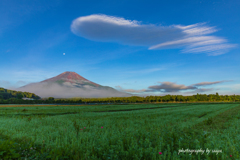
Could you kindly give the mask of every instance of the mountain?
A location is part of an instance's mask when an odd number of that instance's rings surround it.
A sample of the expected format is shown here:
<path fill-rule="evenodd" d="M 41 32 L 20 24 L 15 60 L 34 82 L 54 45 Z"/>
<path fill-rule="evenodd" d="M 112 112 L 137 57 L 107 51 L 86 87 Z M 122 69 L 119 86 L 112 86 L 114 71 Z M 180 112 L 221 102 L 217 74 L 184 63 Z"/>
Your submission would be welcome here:
<path fill-rule="evenodd" d="M 56 76 L 37 83 L 31 83 L 17 89 L 18 91 L 31 92 L 36 94 L 43 98 L 51 97 L 58 98 L 68 98 L 77 97 L 87 98 L 108 97 L 129 97 L 134 95 L 118 91 L 115 89 L 107 86 L 103 86 L 88 80 L 76 73 L 68 71 Z"/>

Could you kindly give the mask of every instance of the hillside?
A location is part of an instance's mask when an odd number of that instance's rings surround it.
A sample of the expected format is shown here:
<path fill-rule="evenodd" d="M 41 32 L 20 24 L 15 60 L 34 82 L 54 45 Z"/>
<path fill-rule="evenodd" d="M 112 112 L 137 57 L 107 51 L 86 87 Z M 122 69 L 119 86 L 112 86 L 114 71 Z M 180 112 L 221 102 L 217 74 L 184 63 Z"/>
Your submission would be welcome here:
<path fill-rule="evenodd" d="M 10 90 L 3 88 L 0 87 L 0 99 L 2 99 L 6 100 L 12 98 L 19 98 L 17 99 L 27 98 L 40 99 L 42 98 L 37 95 L 33 93 L 28 92 L 24 92 L 12 90 Z"/>

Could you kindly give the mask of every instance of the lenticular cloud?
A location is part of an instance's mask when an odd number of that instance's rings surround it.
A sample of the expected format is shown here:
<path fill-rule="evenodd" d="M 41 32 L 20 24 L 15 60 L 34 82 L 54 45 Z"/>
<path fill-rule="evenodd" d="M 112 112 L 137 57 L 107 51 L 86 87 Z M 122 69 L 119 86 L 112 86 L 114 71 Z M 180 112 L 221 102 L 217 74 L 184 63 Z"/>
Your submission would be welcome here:
<path fill-rule="evenodd" d="M 102 15 L 95 14 L 95 15 L 84 16 L 76 19 L 72 22 L 71 29 L 72 32 L 77 35 L 91 40 L 97 41 L 114 42 L 128 45 L 143 46 L 149 47 L 149 49 L 161 49 L 182 48 L 182 53 L 206 53 L 210 55 L 214 56 L 226 53 L 232 48 L 236 46 L 232 44 L 228 44 L 226 39 L 210 35 L 208 35 L 217 31 L 214 27 L 210 27 L 203 23 L 199 23 L 191 25 L 185 26 L 181 25 L 161 26 L 150 24 L 141 24 L 141 22 L 133 20 L 133 21 L 122 18 L 112 16 Z"/>

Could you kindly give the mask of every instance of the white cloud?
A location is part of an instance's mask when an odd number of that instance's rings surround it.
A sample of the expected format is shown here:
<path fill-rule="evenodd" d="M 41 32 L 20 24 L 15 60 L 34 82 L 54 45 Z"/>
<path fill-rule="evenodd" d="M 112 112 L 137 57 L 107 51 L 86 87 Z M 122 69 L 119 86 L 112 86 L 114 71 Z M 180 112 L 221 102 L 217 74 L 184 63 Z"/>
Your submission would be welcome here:
<path fill-rule="evenodd" d="M 118 17 L 104 15 L 102 14 L 95 14 L 92 15 L 80 17 L 74 20 L 71 25 L 71 31 L 75 34 L 82 37 L 92 40 L 98 41 L 115 42 L 128 45 L 146 46 L 150 49 L 177 48 L 182 47 L 186 47 L 181 51 L 184 53 L 206 53 L 211 56 L 214 56 L 226 53 L 232 48 L 237 46 L 232 44 L 228 44 L 226 39 L 220 37 L 212 36 L 207 35 L 218 31 L 214 27 L 210 27 L 205 24 L 207 23 L 199 23 L 185 26 L 181 25 L 159 26 L 151 24 L 145 25 L 138 21 L 134 20 L 133 21 Z"/>
<path fill-rule="evenodd" d="M 124 18 L 120 18 L 112 16 L 102 15 L 89 15 L 91 16 L 87 16 L 79 17 L 76 22 L 75 20 L 74 23 L 77 23 L 81 25 L 82 23 L 89 22 L 94 22 L 92 23 L 98 22 L 103 23 L 101 22 L 116 24 L 116 25 L 129 26 L 139 26 L 137 21 L 125 20 Z M 73 24 L 73 27 L 77 25 L 78 24 Z"/>
<path fill-rule="evenodd" d="M 168 27 L 157 26 L 153 25 L 142 25 L 141 22 L 135 21 L 126 20 L 122 18 L 104 15 L 92 15 L 88 16 L 80 17 L 74 20 L 71 25 L 71 31 L 75 34 L 82 37 L 92 40 L 100 41 L 117 42 L 122 44 L 142 46 L 150 46 L 155 44 L 160 43 L 182 37 L 187 34 L 180 31 L 183 31 L 179 28 L 177 28 L 172 26 Z"/>

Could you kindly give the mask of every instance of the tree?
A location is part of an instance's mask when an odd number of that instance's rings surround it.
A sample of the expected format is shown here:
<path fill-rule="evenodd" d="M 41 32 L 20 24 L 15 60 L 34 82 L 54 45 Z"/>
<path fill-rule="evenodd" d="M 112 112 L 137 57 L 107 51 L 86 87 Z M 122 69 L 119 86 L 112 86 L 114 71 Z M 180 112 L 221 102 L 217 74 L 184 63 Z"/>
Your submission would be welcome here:
<path fill-rule="evenodd" d="M 170 100 L 173 102 L 175 102 L 176 97 L 177 96 L 173 95 L 171 97 L 170 95 Z"/>
<path fill-rule="evenodd" d="M 17 98 L 19 99 L 22 99 L 23 97 L 23 95 L 21 94 L 17 94 Z"/>
<path fill-rule="evenodd" d="M 198 102 L 200 98 L 200 96 L 197 92 L 197 95 L 195 95 L 195 98 Z"/>
<path fill-rule="evenodd" d="M 211 94 L 208 95 L 209 99 L 209 102 L 212 101 L 213 97 L 213 95 Z"/>
<path fill-rule="evenodd" d="M 171 100 L 171 96 L 169 94 L 164 96 L 163 97 L 165 102 L 169 102 Z"/>
<path fill-rule="evenodd" d="M 14 104 L 15 103 L 17 99 L 15 98 L 11 98 L 9 99 L 8 100 L 9 104 L 12 104 L 10 103 Z"/>
<path fill-rule="evenodd" d="M 220 97 L 218 93 L 219 92 L 216 92 L 215 99 L 217 101 L 221 100 L 220 99 Z"/>
<path fill-rule="evenodd" d="M 49 97 L 48 99 L 49 101 L 53 101 L 54 99 L 54 97 Z"/>

